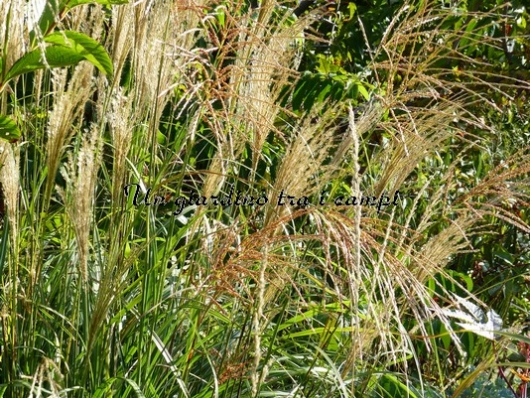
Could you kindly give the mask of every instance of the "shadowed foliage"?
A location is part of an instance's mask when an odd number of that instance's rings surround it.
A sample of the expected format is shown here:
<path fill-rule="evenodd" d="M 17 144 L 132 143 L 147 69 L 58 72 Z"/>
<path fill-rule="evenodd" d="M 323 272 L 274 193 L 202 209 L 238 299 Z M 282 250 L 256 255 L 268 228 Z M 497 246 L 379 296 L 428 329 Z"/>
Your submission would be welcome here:
<path fill-rule="evenodd" d="M 390 397 L 525 396 L 528 378 L 528 296 L 530 169 L 527 93 L 529 43 L 526 8 L 520 3 L 417 1 L 332 2 L 222 1 L 62 1 L 10 0 L 0 5 L 0 139 L 1 226 L 0 231 L 0 396 L 9 397 Z"/>

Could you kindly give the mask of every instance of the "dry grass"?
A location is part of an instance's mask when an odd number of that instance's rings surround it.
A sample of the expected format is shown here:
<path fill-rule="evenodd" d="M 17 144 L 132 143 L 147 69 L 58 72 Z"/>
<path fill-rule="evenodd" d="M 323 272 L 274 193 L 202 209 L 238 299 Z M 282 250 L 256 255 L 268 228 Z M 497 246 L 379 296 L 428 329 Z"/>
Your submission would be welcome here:
<path fill-rule="evenodd" d="M 464 193 L 458 190 L 458 160 L 484 143 L 476 132 L 486 135 L 492 131 L 471 108 L 479 100 L 496 109 L 483 93 L 489 89 L 508 93 L 514 85 L 529 85 L 505 76 L 495 84 L 474 70 L 462 71 L 459 81 L 437 62 L 442 57 L 470 61 L 458 44 L 463 34 L 442 27 L 450 14 L 428 3 L 415 12 L 407 3 L 390 25 L 370 64 L 378 86 L 358 117 L 350 103 L 323 103 L 300 115 L 279 105 L 282 89 L 298 80 L 297 40 L 320 10 L 295 20 L 275 1 L 263 1 L 259 10 L 245 10 L 243 2 L 215 5 L 190 1 L 143 1 L 112 8 L 112 19 L 106 20 L 101 6 L 73 8 L 64 24 L 105 41 L 115 68 L 115 77 L 94 76 L 94 69 L 87 61 L 72 69 L 38 73 L 31 91 L 36 103 L 50 110 L 36 132 L 36 144 L 21 155 L 24 145 L 0 144 L 0 179 L 6 199 L 9 241 L 1 307 L 3 346 L 0 364 L 18 363 L 20 357 L 28 357 L 23 373 L 14 364 L 2 373 L 8 382 L 30 380 L 30 396 L 57 396 L 75 388 L 125 395 L 135 390 L 186 397 L 204 394 L 256 397 L 267 391 L 325 392 L 331 396 L 354 396 L 374 381 L 371 371 L 395 367 L 407 378 L 421 367 L 416 338 L 418 329 L 430 350 L 428 322 L 439 317 L 458 346 L 458 336 L 440 307 L 440 297 L 426 286 L 439 274 L 452 279 L 445 269 L 457 254 L 471 250 L 471 238 L 494 216 L 529 233 L 530 228 L 513 208 L 529 206 L 528 179 L 530 157 L 526 148 L 511 157 Z M 195 207 L 178 220 L 160 207 L 134 206 L 122 190 L 127 183 L 136 182 L 159 191 L 190 177 L 205 198 L 227 191 L 228 181 L 270 199 L 264 208 Z M 412 193 L 406 205 L 383 209 L 355 206 L 314 205 L 322 189 L 345 195 Z M 22 2 L 12 1 L 13 7 L 0 6 L 0 15 L 15 15 L 11 26 L 0 25 L 0 37 L 12 63 L 25 47 L 11 32 L 21 32 Z M 273 154 L 276 172 L 267 177 L 259 174 L 270 136 L 281 142 L 282 153 Z M 297 197 L 306 196 L 314 203 L 306 208 L 276 206 L 281 192 Z M 458 146 L 460 152 L 451 165 L 442 167 L 441 154 Z M 368 144 L 374 130 L 386 138 L 376 146 Z M 97 117 L 88 121 L 85 110 L 89 102 Z M 31 119 L 27 120 L 24 134 L 31 143 Z M 40 359 L 29 359 L 31 349 L 42 354 Z M 224 11 L 224 25 L 212 10 Z M 6 110 L 7 98 L 3 92 L 0 110 Z M 481 45 L 499 45 L 484 38 Z M 490 66 L 474 63 L 481 72 Z"/>

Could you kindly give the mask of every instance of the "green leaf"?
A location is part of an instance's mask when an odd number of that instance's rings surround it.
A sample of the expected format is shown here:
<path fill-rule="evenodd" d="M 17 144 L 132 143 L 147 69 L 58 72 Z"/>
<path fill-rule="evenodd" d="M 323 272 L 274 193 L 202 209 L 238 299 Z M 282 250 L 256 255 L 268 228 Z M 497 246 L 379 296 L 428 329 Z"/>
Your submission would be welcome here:
<path fill-rule="evenodd" d="M 325 99 L 327 94 L 331 91 L 332 86 L 331 84 L 327 84 L 325 85 L 324 85 L 320 92 L 318 96 L 318 102 L 324 102 Z"/>
<path fill-rule="evenodd" d="M 14 139 L 18 139 L 21 134 L 19 129 L 15 122 L 8 116 L 0 115 L 0 138 L 10 141 Z"/>
<path fill-rule="evenodd" d="M 357 8 L 356 4 L 352 2 L 348 4 L 349 16 L 348 20 L 351 20 L 353 17 L 357 9 Z"/>
<path fill-rule="evenodd" d="M 71 31 L 61 31 L 59 32 L 55 32 L 44 38 L 45 42 L 72 49 L 95 66 L 102 72 L 108 75 L 113 75 L 113 66 L 110 58 L 102 45 L 97 42 L 97 41 L 82 33 Z"/>
<path fill-rule="evenodd" d="M 131 386 L 137 397 L 145 397 L 141 389 L 135 381 L 125 377 L 117 376 L 119 377 L 113 377 L 105 381 L 104 384 L 98 387 L 92 396 L 92 398 L 98 398 L 108 396 L 111 390 L 112 386 L 116 381 L 120 381 L 125 382 Z"/>
<path fill-rule="evenodd" d="M 384 374 L 379 382 L 381 388 L 380 391 L 380 396 L 387 398 L 401 397 L 406 396 L 412 398 L 417 398 L 417 396 L 402 382 L 394 375 L 389 373 L 388 374 Z"/>
<path fill-rule="evenodd" d="M 292 106 L 295 111 L 300 109 L 302 102 L 306 96 L 306 93 L 308 89 L 308 86 L 312 83 L 307 77 L 299 80 L 294 90 L 293 96 L 292 99 Z"/>
<path fill-rule="evenodd" d="M 53 68 L 58 67 L 65 67 L 75 65 L 84 59 L 90 62 L 104 73 L 112 75 L 113 71 L 113 66 L 109 56 L 103 47 L 98 42 L 87 36 L 81 33 L 69 31 L 52 33 L 44 39 L 47 42 L 56 45 L 46 47 L 43 57 L 40 49 L 33 50 L 22 57 L 13 65 L 6 75 L 4 83 L 17 76 L 47 67 Z"/>
<path fill-rule="evenodd" d="M 464 50 L 468 48 L 473 41 L 474 37 L 474 30 L 478 22 L 478 19 L 472 19 L 466 27 L 464 36 L 462 38 L 459 43 L 459 47 Z"/>
<path fill-rule="evenodd" d="M 216 9 L 216 16 L 218 21 L 221 28 L 224 28 L 225 26 L 225 19 L 226 7 L 222 6 L 218 6 Z"/>
<path fill-rule="evenodd" d="M 370 99 L 370 95 L 368 91 L 366 89 L 362 83 L 358 83 L 360 84 L 357 84 L 357 88 L 359 93 L 364 97 L 364 99 L 368 101 Z"/>
<path fill-rule="evenodd" d="M 48 67 L 52 68 L 61 67 L 65 67 L 75 65 L 84 59 L 84 57 L 73 50 L 64 47 L 54 46 L 46 47 L 43 58 L 41 49 L 34 50 L 26 54 L 17 61 L 6 74 L 5 82 L 22 74 L 31 72 Z"/>

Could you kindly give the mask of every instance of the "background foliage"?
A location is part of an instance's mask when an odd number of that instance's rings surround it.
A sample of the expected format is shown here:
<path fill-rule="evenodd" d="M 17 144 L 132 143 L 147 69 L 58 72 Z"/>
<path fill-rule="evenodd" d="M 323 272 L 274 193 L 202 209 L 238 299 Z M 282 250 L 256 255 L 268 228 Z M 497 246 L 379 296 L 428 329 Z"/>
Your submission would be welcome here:
<path fill-rule="evenodd" d="M 528 62 L 530 47 L 527 9 L 523 2 L 473 1 L 246 2 L 242 1 L 8 1 L 0 4 L 0 174 L 3 224 L 0 230 L 0 395 L 7 397 L 393 397 L 525 397 L 530 374 L 530 340 L 528 334 L 529 197 Z M 334 199 L 367 196 L 398 198 L 390 207 L 354 206 Z M 278 207 L 279 198 L 288 195 L 297 199 Z M 255 203 L 247 206 L 235 198 L 239 195 Z"/>

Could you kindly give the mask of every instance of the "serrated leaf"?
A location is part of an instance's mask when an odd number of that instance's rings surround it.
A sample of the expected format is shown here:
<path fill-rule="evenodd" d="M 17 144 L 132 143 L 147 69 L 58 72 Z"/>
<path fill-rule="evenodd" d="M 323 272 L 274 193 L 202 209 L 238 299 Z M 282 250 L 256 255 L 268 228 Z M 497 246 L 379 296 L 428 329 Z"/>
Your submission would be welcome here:
<path fill-rule="evenodd" d="M 52 33 L 44 38 L 45 42 L 72 49 L 78 54 L 90 62 L 102 72 L 108 75 L 113 75 L 113 67 L 111 59 L 102 45 L 95 40 L 82 33 L 71 31 L 61 31 Z"/>
<path fill-rule="evenodd" d="M 19 138 L 21 134 L 19 129 L 15 122 L 9 117 L 4 115 L 0 115 L 0 138 L 10 141 L 15 139 L 15 140 Z"/>
<path fill-rule="evenodd" d="M 32 51 L 26 54 L 18 60 L 15 63 L 7 73 L 6 75 L 5 82 L 22 74 L 31 72 L 48 67 L 52 68 L 59 67 L 65 67 L 75 65 L 84 59 L 84 57 L 73 50 L 65 47 L 54 46 L 50 46 L 45 49 L 44 58 L 40 49 Z"/>

